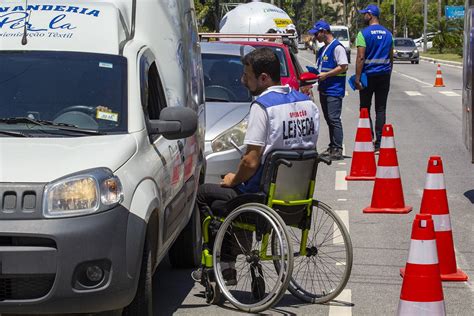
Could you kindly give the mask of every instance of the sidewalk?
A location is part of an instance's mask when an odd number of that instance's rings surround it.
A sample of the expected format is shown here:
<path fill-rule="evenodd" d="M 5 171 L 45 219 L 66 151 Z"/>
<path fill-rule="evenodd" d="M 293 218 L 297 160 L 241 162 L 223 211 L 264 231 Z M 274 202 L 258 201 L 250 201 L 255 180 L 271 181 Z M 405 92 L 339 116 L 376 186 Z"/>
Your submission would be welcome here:
<path fill-rule="evenodd" d="M 462 67 L 463 64 L 460 62 L 451 61 L 439 59 L 432 58 L 428 57 L 420 56 L 420 60 L 437 64 L 455 66 Z"/>

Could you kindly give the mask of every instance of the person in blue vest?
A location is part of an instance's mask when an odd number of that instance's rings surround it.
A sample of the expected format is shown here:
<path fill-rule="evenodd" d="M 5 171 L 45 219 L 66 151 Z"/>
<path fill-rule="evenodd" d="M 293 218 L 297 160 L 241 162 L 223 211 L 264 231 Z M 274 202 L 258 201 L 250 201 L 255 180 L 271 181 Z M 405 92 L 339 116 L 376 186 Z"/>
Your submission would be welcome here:
<path fill-rule="evenodd" d="M 244 143 L 247 147 L 235 173 L 229 172 L 223 178 L 220 184 L 206 183 L 199 187 L 196 200 L 200 211 L 205 214 L 217 209 L 222 214 L 233 210 L 226 210 L 225 203 L 241 194 L 259 192 L 264 163 L 267 155 L 274 150 L 315 149 L 319 132 L 319 112 L 317 106 L 310 100 L 308 96 L 288 86 L 282 86 L 280 78 L 280 62 L 278 56 L 269 48 L 259 48 L 244 56 L 243 61 L 244 69 L 241 81 L 255 98 L 251 105 L 248 120 L 248 127 L 244 139 Z M 240 248 L 225 247 L 227 251 L 221 253 L 221 263 L 222 273 L 227 285 L 233 285 L 237 283 L 236 277 L 235 260 L 237 255 L 234 251 L 241 251 Z M 190 274 L 195 281 L 200 282 L 202 277 L 202 269 L 197 269 Z M 245 239 L 239 242 L 245 247 L 245 242 L 251 239 Z"/>
<path fill-rule="evenodd" d="M 378 153 L 380 147 L 382 132 L 386 119 L 386 112 L 387 100 L 390 87 L 390 81 L 393 63 L 393 37 L 390 31 L 379 24 L 380 9 L 375 5 L 371 4 L 359 12 L 364 15 L 364 22 L 368 26 L 358 33 L 356 40 L 357 51 L 355 83 L 356 87 L 359 91 L 360 99 L 360 108 L 368 108 L 373 139 L 374 138 L 373 125 L 370 115 L 370 111 L 372 102 L 372 97 L 375 93 L 375 111 L 376 115 L 375 128 L 375 152 Z M 363 72 L 367 77 L 367 87 L 362 86 L 360 78 Z"/>
<path fill-rule="evenodd" d="M 341 119 L 342 103 L 345 92 L 346 72 L 348 68 L 348 62 L 346 52 L 344 47 L 333 35 L 327 22 L 320 20 L 314 24 L 313 28 L 308 33 L 313 34 L 316 41 L 326 44 L 318 50 L 316 63 L 319 74 L 319 84 L 318 88 L 321 105 L 324 117 L 328 125 L 330 142 L 326 151 L 321 154 L 327 156 L 332 160 L 343 160 L 343 131 Z"/>

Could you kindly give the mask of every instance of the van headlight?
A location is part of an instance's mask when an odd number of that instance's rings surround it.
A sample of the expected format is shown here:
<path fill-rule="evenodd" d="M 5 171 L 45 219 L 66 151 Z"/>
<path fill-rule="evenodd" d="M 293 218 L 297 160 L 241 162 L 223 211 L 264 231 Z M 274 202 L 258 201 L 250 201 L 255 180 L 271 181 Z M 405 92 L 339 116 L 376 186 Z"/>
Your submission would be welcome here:
<path fill-rule="evenodd" d="M 244 140 L 248 125 L 248 115 L 240 122 L 224 132 L 215 138 L 211 143 L 211 145 L 213 152 L 218 152 L 227 150 L 234 149 L 234 147 L 231 142 L 233 141 L 239 147 L 243 145 Z"/>
<path fill-rule="evenodd" d="M 85 215 L 106 210 L 115 206 L 123 200 L 123 192 L 122 185 L 118 177 L 114 176 L 111 170 L 106 168 L 97 168 L 74 174 L 54 181 L 45 186 L 43 198 L 43 215 L 47 218 L 51 218 L 77 216 Z"/>

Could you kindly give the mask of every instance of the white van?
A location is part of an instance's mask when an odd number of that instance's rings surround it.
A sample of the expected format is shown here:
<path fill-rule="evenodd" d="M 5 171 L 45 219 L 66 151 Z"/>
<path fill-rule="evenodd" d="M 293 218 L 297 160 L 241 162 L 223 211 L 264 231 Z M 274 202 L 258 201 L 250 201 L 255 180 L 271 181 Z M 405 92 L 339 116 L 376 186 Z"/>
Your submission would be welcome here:
<path fill-rule="evenodd" d="M 350 39 L 349 30 L 347 26 L 337 25 L 331 25 L 330 27 L 331 31 L 334 36 L 334 38 L 338 40 L 344 47 L 346 51 L 349 64 L 351 61 L 351 46 Z M 318 49 L 324 46 L 324 43 L 320 43 L 317 41 L 315 41 L 316 48 L 315 52 L 317 54 Z"/>
<path fill-rule="evenodd" d="M 78 0 L 30 0 L 26 8 L 24 1 L 1 0 L 0 8 L 0 313 L 89 313 L 117 310 L 125 315 L 152 315 L 152 274 L 169 249 L 171 262 L 176 266 L 193 266 L 200 261 L 200 222 L 195 207 L 195 195 L 203 172 L 204 107 L 202 69 L 193 2 L 189 0 Z"/>

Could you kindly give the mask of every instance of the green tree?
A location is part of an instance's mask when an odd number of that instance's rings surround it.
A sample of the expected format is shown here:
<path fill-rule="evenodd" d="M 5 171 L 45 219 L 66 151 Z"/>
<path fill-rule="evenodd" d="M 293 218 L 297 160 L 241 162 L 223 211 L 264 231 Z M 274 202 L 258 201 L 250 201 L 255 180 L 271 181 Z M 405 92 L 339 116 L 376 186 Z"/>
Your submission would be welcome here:
<path fill-rule="evenodd" d="M 462 48 L 462 27 L 459 20 L 447 20 L 444 16 L 439 22 L 439 32 L 434 36 L 433 41 L 433 47 L 439 52 L 437 53 L 442 53 L 447 50 L 450 50 L 458 52 L 458 48 Z"/>

